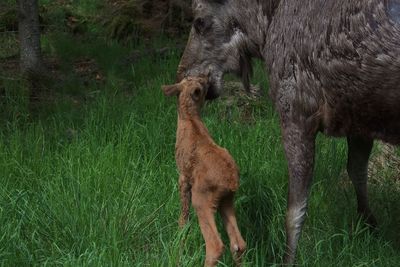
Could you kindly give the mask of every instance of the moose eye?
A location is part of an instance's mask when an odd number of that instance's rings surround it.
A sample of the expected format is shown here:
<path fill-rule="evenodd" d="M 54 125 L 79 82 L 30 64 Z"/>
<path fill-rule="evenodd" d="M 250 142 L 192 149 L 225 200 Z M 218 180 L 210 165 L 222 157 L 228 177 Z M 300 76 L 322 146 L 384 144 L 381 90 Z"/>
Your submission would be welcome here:
<path fill-rule="evenodd" d="M 231 18 L 230 23 L 232 29 L 236 29 L 239 28 L 239 24 L 236 19 L 232 19 Z"/>
<path fill-rule="evenodd" d="M 205 22 L 203 18 L 197 18 L 194 22 L 194 26 L 196 30 L 196 31 L 201 32 L 202 32 L 203 29 L 205 25 Z"/>
<path fill-rule="evenodd" d="M 200 18 L 202 17 L 195 19 L 194 23 L 193 23 L 195 30 L 199 33 L 203 33 L 208 29 L 210 28 L 212 23 L 211 18 Z"/>

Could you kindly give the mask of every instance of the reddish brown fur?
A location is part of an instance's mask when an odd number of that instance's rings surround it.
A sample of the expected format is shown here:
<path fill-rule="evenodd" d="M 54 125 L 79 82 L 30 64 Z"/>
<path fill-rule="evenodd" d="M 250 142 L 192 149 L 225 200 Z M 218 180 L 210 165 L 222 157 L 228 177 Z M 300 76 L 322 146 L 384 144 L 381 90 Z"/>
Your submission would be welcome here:
<path fill-rule="evenodd" d="M 163 86 L 163 90 L 166 95 L 178 95 L 178 123 L 176 141 L 176 162 L 180 172 L 179 183 L 182 208 L 179 222 L 181 227 L 187 222 L 189 213 L 190 197 L 192 198 L 192 204 L 197 214 L 200 226 L 206 245 L 206 257 L 205 266 L 215 266 L 222 254 L 224 246 L 217 229 L 214 216 L 218 209 L 221 215 L 230 240 L 230 248 L 236 262 L 240 265 L 240 258 L 246 248 L 246 244 L 241 235 L 237 225 L 234 207 L 234 194 L 237 190 L 239 185 L 239 175 L 238 168 L 234 160 L 227 150 L 216 145 L 200 117 L 200 110 L 203 105 L 207 91 L 207 79 L 199 78 L 186 78 L 178 84 L 167 86 Z"/>

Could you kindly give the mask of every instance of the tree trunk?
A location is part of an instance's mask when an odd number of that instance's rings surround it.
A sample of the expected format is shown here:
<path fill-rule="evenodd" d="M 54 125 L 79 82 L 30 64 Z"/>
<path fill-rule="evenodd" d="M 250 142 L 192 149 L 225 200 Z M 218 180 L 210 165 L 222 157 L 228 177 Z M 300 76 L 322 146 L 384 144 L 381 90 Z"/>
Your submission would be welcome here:
<path fill-rule="evenodd" d="M 41 52 L 39 16 L 38 7 L 38 0 L 17 0 L 18 10 L 18 33 L 20 45 L 20 63 L 21 73 L 24 78 L 26 78 L 28 85 L 30 97 L 30 103 L 37 102 L 39 99 L 39 93 L 42 79 L 45 75 Z"/>
<path fill-rule="evenodd" d="M 40 75 L 44 73 L 43 69 L 44 69 L 42 61 L 40 39 L 40 31 L 38 7 L 38 0 L 17 0 L 18 10 L 18 30 L 20 46 L 20 63 L 21 71 L 23 75 L 30 79 L 34 78 L 36 75 Z"/>

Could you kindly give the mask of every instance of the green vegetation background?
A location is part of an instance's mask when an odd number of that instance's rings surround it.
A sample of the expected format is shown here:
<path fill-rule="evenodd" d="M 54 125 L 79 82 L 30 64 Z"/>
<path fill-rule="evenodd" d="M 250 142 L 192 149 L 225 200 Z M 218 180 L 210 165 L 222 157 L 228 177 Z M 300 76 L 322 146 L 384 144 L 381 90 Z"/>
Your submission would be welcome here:
<path fill-rule="evenodd" d="M 176 122 L 176 100 L 163 97 L 160 87 L 173 81 L 185 37 L 160 37 L 114 40 L 108 36 L 103 24 L 92 17 L 105 11 L 98 1 L 41 1 L 42 8 L 47 8 L 45 20 L 49 22 L 42 35 L 43 53 L 53 81 L 46 83 L 44 92 L 33 106 L 28 103 L 24 81 L 19 79 L 14 54 L 18 52 L 15 33 L 0 32 L 0 266 L 201 266 L 204 258 L 203 240 L 193 211 L 188 227 L 178 230 L 179 203 L 174 150 Z M 284 248 L 284 220 L 286 203 L 287 169 L 280 138 L 279 123 L 271 103 L 267 98 L 268 82 L 261 63 L 257 63 L 253 82 L 261 85 L 265 90 L 262 99 L 253 99 L 238 95 L 233 98 L 224 98 L 208 103 L 204 109 L 203 118 L 217 143 L 227 148 L 235 158 L 241 170 L 241 184 L 236 200 L 240 228 L 248 244 L 243 266 L 279 266 Z M 372 234 L 357 220 L 354 192 L 344 171 L 346 154 L 345 142 L 319 136 L 316 165 L 309 210 L 298 253 L 298 264 L 306 266 L 397 266 L 400 261 L 400 226 L 399 185 L 389 170 L 370 183 L 371 203 L 381 226 Z M 85 25 L 81 33 L 72 32 L 66 22 L 65 9 Z M 231 257 L 227 251 L 220 266 L 233 266 Z M 3 7 L 11 8 L 14 1 L 6 1 Z M 218 219 L 223 238 L 227 245 L 227 238 Z"/>

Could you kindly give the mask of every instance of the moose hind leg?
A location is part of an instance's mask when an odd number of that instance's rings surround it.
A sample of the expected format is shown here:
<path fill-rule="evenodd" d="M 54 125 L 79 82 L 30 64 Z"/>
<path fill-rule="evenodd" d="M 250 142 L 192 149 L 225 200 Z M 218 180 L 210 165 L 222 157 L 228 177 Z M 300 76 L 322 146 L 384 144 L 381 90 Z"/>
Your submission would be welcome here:
<path fill-rule="evenodd" d="M 189 216 L 190 205 L 191 189 L 190 182 L 189 184 L 188 178 L 183 175 L 179 175 L 179 188 L 180 194 L 181 208 L 181 212 L 179 220 L 179 226 L 182 227 L 187 223 Z"/>
<path fill-rule="evenodd" d="M 348 149 L 348 154 L 347 171 L 355 189 L 358 205 L 358 213 L 366 219 L 367 224 L 376 228 L 377 222 L 371 211 L 369 206 L 367 186 L 368 172 L 368 162 L 370 154 L 372 149 L 373 143 L 373 139 L 367 139 L 359 137 L 347 137 Z"/>
<path fill-rule="evenodd" d="M 246 244 L 242 237 L 238 227 L 235 213 L 234 204 L 234 195 L 232 194 L 222 199 L 220 207 L 220 211 L 230 242 L 230 249 L 236 264 L 238 267 L 241 263 L 241 258 L 246 249 Z"/>
<path fill-rule="evenodd" d="M 315 144 L 315 134 L 310 134 L 305 128 L 292 123 L 291 123 L 283 127 L 283 139 L 286 158 L 287 158 L 289 174 L 288 195 L 288 204 L 286 218 L 286 251 L 284 259 L 284 263 L 290 265 L 294 263 L 295 259 L 297 246 L 306 215 L 308 197 L 312 179 L 314 162 Z"/>

